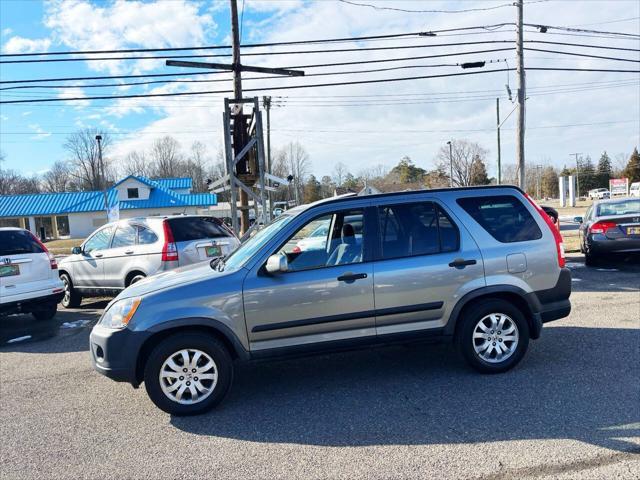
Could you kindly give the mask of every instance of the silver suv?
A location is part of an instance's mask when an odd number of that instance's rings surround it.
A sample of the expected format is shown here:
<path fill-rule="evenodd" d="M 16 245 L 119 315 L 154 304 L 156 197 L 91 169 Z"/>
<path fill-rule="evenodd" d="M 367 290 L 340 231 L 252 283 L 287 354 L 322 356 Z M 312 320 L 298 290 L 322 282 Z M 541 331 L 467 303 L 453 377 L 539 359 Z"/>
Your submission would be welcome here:
<path fill-rule="evenodd" d="M 187 269 L 173 270 L 136 283 L 111 302 L 90 335 L 90 350 L 95 370 L 116 380 L 130 382 L 135 388 L 144 381 L 149 396 L 160 409 L 176 415 L 198 414 L 221 402 L 230 387 L 235 361 L 433 337 L 456 342 L 468 363 L 481 372 L 492 373 L 508 371 L 524 357 L 530 339 L 539 338 L 543 323 L 567 316 L 570 311 L 571 276 L 566 267 L 561 235 L 543 210 L 516 187 L 501 186 L 407 192 L 375 195 L 337 197 L 288 210 L 226 258 Z M 329 224 L 324 239 L 312 248 L 299 249 L 300 241 L 316 233 L 319 226 Z"/>
<path fill-rule="evenodd" d="M 63 259 L 59 265 L 60 277 L 66 290 L 61 304 L 65 307 L 77 307 L 85 296 L 101 296 L 118 293 L 139 280 L 159 272 L 227 255 L 239 245 L 239 240 L 221 220 L 210 216 L 176 215 L 177 216 L 134 218 L 108 224 L 97 230 L 78 247 L 74 247 L 71 255 Z"/>

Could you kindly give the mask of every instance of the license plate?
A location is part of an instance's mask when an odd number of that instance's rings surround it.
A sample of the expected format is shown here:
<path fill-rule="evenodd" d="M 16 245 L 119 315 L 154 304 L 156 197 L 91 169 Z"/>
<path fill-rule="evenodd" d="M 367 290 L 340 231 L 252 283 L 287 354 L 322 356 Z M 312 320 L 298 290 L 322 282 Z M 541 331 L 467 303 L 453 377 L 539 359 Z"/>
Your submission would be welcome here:
<path fill-rule="evenodd" d="M 207 257 L 218 257 L 222 255 L 221 248 L 220 246 L 215 245 L 213 246 L 206 246 L 205 248 L 205 252 Z"/>
<path fill-rule="evenodd" d="M 630 235 L 640 235 L 640 227 L 628 227 L 627 230 L 627 234 Z"/>
<path fill-rule="evenodd" d="M 19 265 L 15 265 L 9 264 L 11 265 L 0 265 L 0 277 L 3 277 L 16 276 L 20 274 L 20 270 Z"/>

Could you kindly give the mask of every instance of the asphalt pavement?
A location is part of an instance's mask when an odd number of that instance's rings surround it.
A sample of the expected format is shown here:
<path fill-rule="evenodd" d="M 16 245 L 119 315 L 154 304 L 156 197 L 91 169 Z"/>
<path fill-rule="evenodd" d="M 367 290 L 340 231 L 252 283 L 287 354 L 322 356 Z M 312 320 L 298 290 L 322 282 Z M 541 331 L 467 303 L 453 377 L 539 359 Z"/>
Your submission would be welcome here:
<path fill-rule="evenodd" d="M 519 367 L 503 375 L 481 375 L 469 370 L 450 345 L 395 346 L 283 361 L 239 365 L 231 393 L 219 408 L 205 416 L 174 418 L 155 408 L 143 390 L 110 381 L 91 370 L 87 338 L 106 301 L 86 302 L 80 309 L 61 310 L 52 323 L 42 325 L 27 316 L 9 317 L 0 323 L 0 479 L 101 478 L 437 478 L 441 479 L 582 478 L 640 478 L 640 265 L 624 262 L 594 268 L 585 267 L 579 255 L 568 259 L 573 273 L 572 315 L 546 325 L 541 338 L 533 343 Z"/>

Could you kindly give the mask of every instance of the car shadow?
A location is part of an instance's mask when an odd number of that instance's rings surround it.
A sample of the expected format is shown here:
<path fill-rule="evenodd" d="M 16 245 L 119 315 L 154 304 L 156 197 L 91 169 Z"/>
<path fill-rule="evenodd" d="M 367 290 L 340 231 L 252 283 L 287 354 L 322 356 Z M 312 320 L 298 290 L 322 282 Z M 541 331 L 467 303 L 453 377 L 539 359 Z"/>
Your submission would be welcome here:
<path fill-rule="evenodd" d="M 30 314 L 12 315 L 0 318 L 0 352 L 5 351 L 36 353 L 57 353 L 73 351 L 88 351 L 90 330 L 99 318 L 108 301 L 91 299 L 86 301 L 77 309 L 67 310 L 60 306 L 54 318 L 47 321 L 38 321 Z"/>
<path fill-rule="evenodd" d="M 584 255 L 568 255 L 566 265 L 571 270 L 572 278 L 572 291 L 577 292 L 640 292 L 640 256 L 612 257 L 605 258 L 596 266 L 585 266 Z"/>
<path fill-rule="evenodd" d="M 267 363 L 239 365 L 232 391 L 223 404 L 208 414 L 195 417 L 171 417 L 171 424 L 185 432 L 267 443 L 287 443 L 342 447 L 348 446 L 441 444 L 547 439 L 572 439 L 623 452 L 640 453 L 640 447 L 625 438 L 640 436 L 640 382 L 629 382 L 630 378 L 639 379 L 640 370 L 640 329 L 612 329 L 565 327 L 546 327 L 540 341 L 530 343 L 530 350 L 521 364 L 510 372 L 498 375 L 480 375 L 466 367 L 450 345 L 418 345 L 389 347 Z"/>

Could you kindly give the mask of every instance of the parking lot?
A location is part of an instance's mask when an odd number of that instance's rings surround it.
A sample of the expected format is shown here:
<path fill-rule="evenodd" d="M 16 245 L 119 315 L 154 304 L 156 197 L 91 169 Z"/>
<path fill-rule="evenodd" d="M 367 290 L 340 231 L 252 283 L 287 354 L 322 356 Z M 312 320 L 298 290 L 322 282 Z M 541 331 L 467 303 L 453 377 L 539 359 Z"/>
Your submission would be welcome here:
<path fill-rule="evenodd" d="M 0 328 L 0 478 L 283 478 L 287 477 L 336 478 L 594 478 L 637 478 L 640 473 L 640 265 L 622 261 L 598 269 L 585 267 L 579 255 L 568 258 L 573 274 L 572 315 L 547 325 L 540 340 L 532 343 L 524 361 L 514 370 L 503 375 L 483 376 L 471 371 L 449 345 L 398 346 L 283 361 L 240 365 L 236 373 L 236 382 L 227 400 L 216 410 L 202 417 L 172 418 L 154 407 L 143 390 L 112 382 L 92 371 L 89 363 L 88 335 L 107 301 L 86 301 L 80 309 L 61 310 L 51 324 L 37 325 L 29 315 L 5 318 Z"/>

